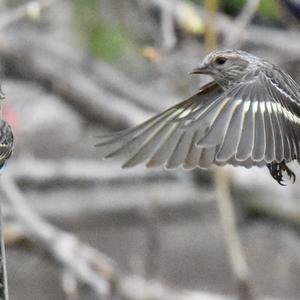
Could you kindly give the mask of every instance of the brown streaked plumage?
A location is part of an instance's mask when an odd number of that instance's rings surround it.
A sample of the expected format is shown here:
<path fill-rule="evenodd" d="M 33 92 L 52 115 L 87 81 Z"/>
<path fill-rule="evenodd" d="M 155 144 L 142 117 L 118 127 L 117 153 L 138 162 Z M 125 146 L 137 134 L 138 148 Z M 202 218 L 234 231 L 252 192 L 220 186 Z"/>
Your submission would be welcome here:
<path fill-rule="evenodd" d="M 5 166 L 7 161 L 11 155 L 13 150 L 14 143 L 14 139 L 11 127 L 9 124 L 2 120 L 0 120 L 0 175 L 4 169 Z"/>
<path fill-rule="evenodd" d="M 285 164 L 293 160 L 300 161 L 300 87 L 290 76 L 280 69 L 267 61 L 240 50 L 215 51 L 206 56 L 200 65 L 191 72 L 195 74 L 209 74 L 214 80 L 203 86 L 197 94 L 134 128 L 126 130 L 110 136 L 103 137 L 97 145 L 105 158 L 120 156 L 126 158 L 123 167 L 131 167 L 144 162 L 148 168 L 163 165 L 167 168 L 174 168 L 181 166 L 186 169 L 191 169 L 196 167 L 207 168 L 213 164 L 218 165 L 230 164 L 236 166 L 243 166 L 247 168 L 254 166 L 262 167 L 267 166 L 273 178 L 282 184 L 282 172 L 286 172 L 295 182 L 295 175 Z"/>

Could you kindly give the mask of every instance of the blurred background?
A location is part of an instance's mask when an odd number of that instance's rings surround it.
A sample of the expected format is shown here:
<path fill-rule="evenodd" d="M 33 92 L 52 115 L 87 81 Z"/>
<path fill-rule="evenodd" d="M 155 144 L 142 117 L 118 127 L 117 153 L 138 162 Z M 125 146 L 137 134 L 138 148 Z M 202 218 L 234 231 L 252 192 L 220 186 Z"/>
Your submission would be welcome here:
<path fill-rule="evenodd" d="M 148 170 L 142 166 L 123 171 L 118 160 L 102 161 L 94 146 L 97 142 L 96 136 L 132 126 L 177 102 L 188 98 L 210 79 L 204 76 L 187 75 L 212 48 L 232 47 L 242 49 L 267 59 L 283 68 L 300 83 L 300 0 L 294 0 L 189 0 L 108 0 L 38 1 L 0 0 L 0 59 L 1 85 L 7 99 L 2 104 L 4 118 L 13 126 L 15 137 L 15 150 L 1 179 L 8 278 L 10 298 L 26 300 L 79 299 L 116 299 L 141 300 L 145 299 L 210 300 L 250 299 L 262 296 L 271 299 L 300 299 L 300 182 L 300 168 L 296 163 L 289 165 L 299 178 L 294 185 L 286 179 L 287 187 L 281 187 L 270 176 L 267 169 L 224 168 L 230 187 L 246 268 L 246 278 L 240 278 L 233 261 L 229 259 L 225 236 L 219 218 L 214 170 L 166 171 L 161 168 Z"/>

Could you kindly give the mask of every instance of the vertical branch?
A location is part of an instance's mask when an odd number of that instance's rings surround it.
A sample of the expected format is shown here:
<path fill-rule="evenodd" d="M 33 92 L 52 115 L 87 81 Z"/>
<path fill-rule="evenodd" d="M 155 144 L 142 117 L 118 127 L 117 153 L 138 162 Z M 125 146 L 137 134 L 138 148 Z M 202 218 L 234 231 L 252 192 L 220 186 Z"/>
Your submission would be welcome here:
<path fill-rule="evenodd" d="M 67 269 L 65 269 L 63 270 L 62 279 L 62 288 L 65 294 L 66 300 L 77 300 L 79 299 L 78 290 L 78 284 L 76 276 L 74 273 Z"/>
<path fill-rule="evenodd" d="M 7 273 L 6 264 L 5 246 L 4 237 L 4 225 L 2 209 L 2 204 L 3 204 L 0 199 L 0 299 L 3 300 L 9 300 L 8 291 Z M 2 101 L 4 97 L 0 86 L 0 120 L 2 120 Z M 1 172 L 4 170 L 0 170 L 0 174 L 1 176 Z M 4 135 L 6 133 L 2 132 L 3 136 Z"/>
<path fill-rule="evenodd" d="M 255 14 L 260 3 L 260 0 L 247 0 L 247 1 L 243 9 L 236 19 L 235 18 L 233 29 L 225 36 L 225 40 L 224 44 L 225 46 L 230 48 L 236 46 L 237 46 L 241 36 L 245 30 L 252 20 Z"/>
<path fill-rule="evenodd" d="M 0 299 L 7 300 L 8 300 L 8 290 L 7 279 L 6 260 L 5 249 L 4 238 L 3 231 L 4 233 L 3 224 L 2 203 L 0 200 Z M 2 100 L 3 94 L 2 90 L 0 85 L 0 102 Z M 0 117 L 2 120 L 2 103 L 0 103 Z M 4 6 L 4 2 L 2 5 Z"/>
<path fill-rule="evenodd" d="M 158 276 L 159 262 L 158 258 L 159 258 L 160 247 L 159 230 L 159 223 L 157 203 L 155 198 L 151 197 L 149 205 L 146 207 L 145 216 L 145 225 L 147 241 L 147 249 L 145 265 L 146 277 L 150 279 L 156 278 Z"/>
<path fill-rule="evenodd" d="M 240 300 L 251 300 L 255 299 L 254 293 L 250 281 L 249 270 L 239 237 L 236 222 L 236 218 L 229 187 L 229 175 L 223 168 L 217 168 L 215 174 L 215 181 L 220 220 L 224 235 L 225 240 L 228 250 L 231 267 L 238 284 L 238 295 Z M 206 22 L 205 45 L 207 52 L 214 50 L 217 44 L 217 38 L 214 23 L 214 19 L 218 4 L 218 0 L 205 0 L 204 4 L 207 16 Z M 244 19 L 246 15 L 253 15 L 253 9 L 256 9 L 259 2 L 260 1 L 248 1 L 247 13 L 243 12 L 241 18 L 237 22 L 244 26 Z M 251 2 L 252 6 L 248 5 Z M 249 9 L 252 12 L 248 13 Z M 248 22 L 248 17 L 247 20 L 245 24 Z"/>
<path fill-rule="evenodd" d="M 2 207 L 2 203 L 0 203 L 0 241 L 1 245 L 0 250 L 0 299 L 3 300 L 8 300 L 8 291 L 7 278 L 6 263 L 5 248 L 3 232 L 3 222 Z"/>
<path fill-rule="evenodd" d="M 209 52 L 216 48 L 217 39 L 216 34 L 216 30 L 214 24 L 215 13 L 216 13 L 218 5 L 218 0 L 205 0 L 204 2 L 204 6 L 206 14 L 205 31 L 205 44 L 206 52 Z"/>
<path fill-rule="evenodd" d="M 254 292 L 251 283 L 249 272 L 249 270 L 238 234 L 236 222 L 236 218 L 233 205 L 229 187 L 229 175 L 224 169 L 220 168 L 215 172 L 215 180 L 220 220 L 223 230 L 226 243 L 228 249 L 229 257 L 232 269 L 237 281 L 240 300 L 250 300 L 255 299 Z"/>
<path fill-rule="evenodd" d="M 172 11 L 163 7 L 162 6 L 161 11 L 161 21 L 162 41 L 163 47 L 165 50 L 169 50 L 173 48 L 176 45 L 177 41 L 175 30 L 174 17 Z M 175 5 L 174 1 L 169 2 L 174 10 L 175 9 Z"/>
<path fill-rule="evenodd" d="M 1 15 L 0 27 L 0 31 L 4 29 L 15 22 L 25 17 L 29 17 L 33 19 L 38 18 L 41 10 L 46 8 L 57 0 L 41 0 L 39 1 L 32 1 L 25 4 L 15 9 L 8 11 Z M 0 201 L 0 244 L 1 242 L 0 249 L 0 300 L 9 300 L 8 294 L 7 273 L 6 268 L 6 264 L 5 247 L 3 233 L 3 221 L 2 208 L 2 204 Z M 0 105 L 0 119 L 2 119 L 2 108 Z M 1 102 L 2 92 L 0 86 L 0 100 Z"/>

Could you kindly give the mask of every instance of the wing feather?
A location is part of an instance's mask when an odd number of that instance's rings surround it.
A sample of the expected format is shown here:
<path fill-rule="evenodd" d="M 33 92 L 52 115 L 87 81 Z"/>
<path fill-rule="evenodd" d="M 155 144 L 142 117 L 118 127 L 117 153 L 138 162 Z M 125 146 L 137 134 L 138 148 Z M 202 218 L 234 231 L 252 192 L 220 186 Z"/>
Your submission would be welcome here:
<path fill-rule="evenodd" d="M 14 138 L 12 130 L 10 125 L 4 121 L 2 120 L 0 120 L 0 163 L 2 168 L 3 166 L 3 165 L 6 161 L 11 155 L 13 150 L 14 144 Z"/>
<path fill-rule="evenodd" d="M 222 161 L 227 161 L 233 156 L 234 156 L 237 151 L 237 149 L 242 129 L 243 121 L 245 115 L 244 112 L 244 106 L 241 99 L 240 99 L 236 101 L 236 106 L 232 109 L 234 109 L 232 119 L 231 117 L 230 123 L 223 139 L 220 149 L 216 155 L 216 160 L 221 162 Z"/>
<path fill-rule="evenodd" d="M 211 119 L 207 134 L 201 139 L 196 143 L 202 147 L 210 147 L 218 144 L 222 141 L 228 127 L 233 114 L 238 103 L 233 99 L 226 97 L 223 102 L 221 102 L 219 106 L 216 107 L 214 111 L 211 112 L 212 115 L 208 115 Z"/>
<path fill-rule="evenodd" d="M 175 148 L 167 162 L 166 167 L 170 169 L 174 169 L 183 164 L 184 161 L 189 150 L 189 147 L 191 143 L 193 136 L 193 132 L 189 131 L 185 132 L 183 132 Z"/>
<path fill-rule="evenodd" d="M 251 100 L 246 100 L 244 104 L 245 116 L 243 127 L 243 133 L 241 136 L 237 150 L 236 154 L 235 156 L 237 160 L 242 162 L 243 161 L 248 159 L 251 155 L 253 147 L 254 139 L 254 116 L 253 107 L 251 104 Z"/>
<path fill-rule="evenodd" d="M 200 138 L 201 135 L 202 137 L 202 132 L 198 131 L 195 131 L 190 146 L 189 150 L 183 164 L 183 168 L 188 169 L 192 169 L 196 167 L 198 165 L 202 151 L 203 148 L 197 146 L 197 142 Z"/>
<path fill-rule="evenodd" d="M 140 147 L 148 142 L 157 134 L 165 129 L 166 125 L 168 127 L 174 120 L 189 111 L 193 105 L 193 103 L 189 103 L 179 109 L 175 110 L 170 110 L 156 118 L 153 118 L 152 122 L 147 121 L 143 124 L 128 134 L 121 137 L 117 137 L 110 141 L 105 142 L 106 147 L 108 142 L 110 147 L 114 147 L 110 153 L 104 157 L 106 158 L 117 157 L 125 155 L 129 155 L 138 151 Z M 103 147 L 103 144 L 99 145 Z"/>
<path fill-rule="evenodd" d="M 182 133 L 178 128 L 178 124 L 174 124 L 174 127 L 172 131 L 168 136 L 164 143 L 159 147 L 151 157 L 146 166 L 150 168 L 159 166 L 164 164 L 169 158 L 171 154 L 176 146 L 177 145 Z"/>
<path fill-rule="evenodd" d="M 211 147 L 203 148 L 201 152 L 201 155 L 199 160 L 198 165 L 200 168 L 204 168 L 205 169 L 209 167 L 213 164 L 215 156 L 218 146 L 213 146 Z"/>
<path fill-rule="evenodd" d="M 164 142 L 165 137 L 170 133 L 176 124 L 172 124 L 168 123 L 156 132 L 150 139 L 146 140 L 140 149 L 128 160 L 124 163 L 122 167 L 125 168 L 132 167 L 137 165 L 143 162 L 149 158 L 159 146 L 160 144 Z"/>
<path fill-rule="evenodd" d="M 296 114 L 300 115 L 300 104 L 298 99 L 299 97 L 299 86 L 298 89 L 298 96 L 295 92 L 295 84 L 293 80 L 285 73 L 285 79 L 275 74 L 278 72 L 282 75 L 281 71 L 276 70 L 271 74 L 276 77 L 275 79 L 269 76 L 263 78 L 266 88 L 270 95 L 272 99 L 271 103 L 275 113 L 280 130 L 277 136 L 275 131 L 275 140 L 278 142 L 279 135 L 281 138 L 281 143 L 278 148 L 278 152 L 276 155 L 276 161 L 282 161 L 282 156 L 287 162 L 296 157 L 299 151 L 299 147 L 297 146 L 299 138 L 297 135 L 299 131 L 299 122 L 297 125 L 297 118 Z M 289 78 L 292 80 L 285 80 Z M 280 152 L 283 151 L 283 154 Z"/>
<path fill-rule="evenodd" d="M 262 113 L 261 108 L 260 101 L 255 98 L 255 99 L 252 103 L 253 108 L 254 112 L 255 126 L 255 135 L 252 153 L 252 159 L 255 161 L 260 161 L 264 159 L 265 152 L 266 148 L 266 142 L 265 135 L 266 137 L 263 115 L 263 111 Z"/>
<path fill-rule="evenodd" d="M 104 157 L 126 156 L 126 161 L 122 167 L 132 167 L 145 161 L 148 168 L 163 165 L 169 168 L 175 168 L 181 165 L 188 170 L 196 167 L 207 168 L 212 164 L 222 165 L 226 164 L 239 165 L 247 168 L 254 165 L 262 166 L 273 161 L 282 162 L 300 158 L 300 100 L 296 97 L 300 96 L 299 87 L 294 83 L 285 89 L 279 73 L 273 78 L 262 70 L 256 70 L 237 83 L 224 91 L 214 82 L 205 86 L 195 95 L 189 99 L 172 107 L 166 111 L 136 127 L 111 136 L 107 136 L 100 139 L 99 147 Z"/>
<path fill-rule="evenodd" d="M 264 106 L 263 111 L 264 111 L 263 115 L 265 128 L 266 140 L 265 159 L 266 163 L 269 163 L 275 160 L 275 134 L 271 116 L 272 112 L 272 108 L 269 104 L 268 95 L 267 95 L 265 90 L 263 88 L 261 92 L 262 100 L 260 104 Z"/>

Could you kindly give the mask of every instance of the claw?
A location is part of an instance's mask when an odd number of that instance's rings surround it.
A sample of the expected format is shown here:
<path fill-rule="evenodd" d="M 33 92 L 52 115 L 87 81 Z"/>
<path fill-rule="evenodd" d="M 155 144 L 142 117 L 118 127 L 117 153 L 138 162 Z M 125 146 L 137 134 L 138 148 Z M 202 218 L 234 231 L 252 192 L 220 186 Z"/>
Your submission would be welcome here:
<path fill-rule="evenodd" d="M 292 182 L 295 183 L 296 177 L 296 176 L 292 170 L 288 168 L 284 161 L 283 161 L 280 163 L 278 163 L 274 161 L 268 164 L 267 165 L 271 175 L 280 185 L 285 186 L 283 178 L 282 172 L 286 172 Z"/>
<path fill-rule="evenodd" d="M 288 175 L 290 179 L 293 183 L 295 183 L 296 177 L 295 173 L 291 170 L 291 168 L 290 170 L 284 162 L 280 163 L 283 164 L 282 168 Z"/>

